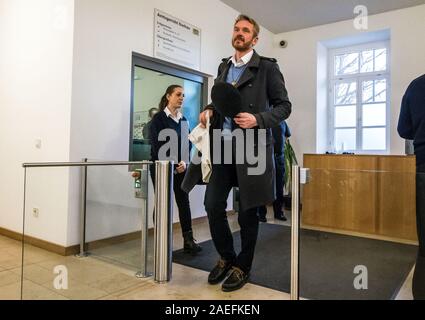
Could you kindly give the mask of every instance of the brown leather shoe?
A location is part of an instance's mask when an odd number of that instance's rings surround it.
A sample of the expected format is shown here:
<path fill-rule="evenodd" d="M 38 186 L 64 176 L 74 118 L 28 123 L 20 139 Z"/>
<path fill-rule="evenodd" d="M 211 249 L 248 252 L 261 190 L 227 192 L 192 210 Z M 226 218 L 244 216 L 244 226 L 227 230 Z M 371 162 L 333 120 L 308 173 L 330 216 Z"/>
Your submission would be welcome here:
<path fill-rule="evenodd" d="M 222 287 L 222 291 L 227 292 L 229 292 L 237 290 L 243 287 L 247 282 L 249 278 L 249 273 L 246 273 L 239 268 L 237 267 L 232 267 L 232 270 L 228 278 L 223 282 Z"/>
<path fill-rule="evenodd" d="M 232 263 L 223 259 L 220 259 L 217 263 L 216 265 L 211 271 L 208 277 L 208 283 L 213 284 L 217 284 L 223 280 L 226 276 L 228 272 L 232 267 Z"/>

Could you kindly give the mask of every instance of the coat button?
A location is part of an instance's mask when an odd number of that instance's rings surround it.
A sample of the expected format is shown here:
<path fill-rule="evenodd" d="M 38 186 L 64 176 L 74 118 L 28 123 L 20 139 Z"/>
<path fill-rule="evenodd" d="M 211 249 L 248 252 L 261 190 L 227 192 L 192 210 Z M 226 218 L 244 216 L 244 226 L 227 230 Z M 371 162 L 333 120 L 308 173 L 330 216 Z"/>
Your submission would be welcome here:
<path fill-rule="evenodd" d="M 250 82 L 250 84 L 248 84 L 248 87 L 252 87 L 253 86 Z"/>
<path fill-rule="evenodd" d="M 249 106 L 251 109 L 254 105 L 253 104 L 249 104 Z"/>

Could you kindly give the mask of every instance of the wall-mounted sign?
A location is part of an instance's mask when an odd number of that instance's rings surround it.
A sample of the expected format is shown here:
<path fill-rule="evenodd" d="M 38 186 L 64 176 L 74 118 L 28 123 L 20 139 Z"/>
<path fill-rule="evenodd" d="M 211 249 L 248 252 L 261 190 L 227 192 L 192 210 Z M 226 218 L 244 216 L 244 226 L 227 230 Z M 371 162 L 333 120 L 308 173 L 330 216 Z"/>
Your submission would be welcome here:
<path fill-rule="evenodd" d="M 191 68 L 191 69 L 200 70 L 201 42 L 201 30 L 193 25 L 171 16 L 155 8 L 154 31 L 154 57 Z"/>

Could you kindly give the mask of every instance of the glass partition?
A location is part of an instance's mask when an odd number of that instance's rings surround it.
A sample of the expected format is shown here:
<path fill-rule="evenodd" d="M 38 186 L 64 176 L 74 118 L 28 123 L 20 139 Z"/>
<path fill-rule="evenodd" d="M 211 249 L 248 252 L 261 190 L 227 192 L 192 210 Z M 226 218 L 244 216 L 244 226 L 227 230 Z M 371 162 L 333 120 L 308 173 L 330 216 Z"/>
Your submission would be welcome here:
<path fill-rule="evenodd" d="M 153 271 L 153 191 L 147 170 L 141 172 L 145 179 L 137 180 L 131 175 L 137 168 L 131 168 L 127 165 L 88 166 L 84 201 L 86 212 L 84 224 L 81 219 L 81 167 L 43 167 L 26 169 L 25 206 L 23 221 L 24 239 L 22 247 L 12 240 L 0 238 L 2 287 L 8 286 L 7 298 L 40 299 L 89 299 L 126 298 L 119 290 L 136 290 L 131 297 L 148 298 L 180 297 L 206 299 L 223 298 L 218 291 L 211 292 L 206 285 L 207 275 L 219 257 L 210 236 L 208 220 L 202 216 L 205 186 L 197 186 L 190 194 L 194 235 L 203 248 L 201 255 L 188 255 L 182 250 L 183 239 L 179 225 L 174 225 L 173 251 L 175 277 L 167 287 L 172 291 L 170 295 L 155 285 L 152 278 L 145 280 L 136 277 L 135 273 L 144 269 L 147 275 Z M 416 201 L 416 182 L 425 180 L 423 175 L 407 170 L 354 170 L 310 168 L 310 183 L 302 186 L 301 194 L 300 271 L 300 297 L 307 299 L 411 299 L 413 270 L 417 254 Z M 286 300 L 290 291 L 291 234 L 290 225 L 290 212 L 286 211 L 287 222 L 274 217 L 273 205 L 268 205 L 266 221 L 260 223 L 256 250 L 248 289 L 236 292 L 230 297 L 248 299 L 266 297 Z M 240 252 L 238 194 L 229 196 L 228 219 L 236 251 Z M 89 257 L 75 257 L 81 252 L 80 239 L 84 227 L 84 253 L 89 253 Z M 174 206 L 174 222 L 178 216 L 178 208 Z M 147 263 L 143 263 L 142 256 L 146 252 Z M 143 221 L 150 230 L 144 233 Z M 142 221 L 143 212 L 147 212 L 147 219 Z"/>
<path fill-rule="evenodd" d="M 87 251 L 93 256 L 133 268 L 136 272 L 140 271 L 142 260 L 141 256 L 142 244 L 142 216 L 146 210 L 146 201 L 145 196 L 149 196 L 146 191 L 148 182 L 152 191 L 151 179 L 143 179 L 138 186 L 127 166 L 109 166 L 107 167 L 88 167 L 87 176 L 86 221 L 86 233 Z M 153 232 L 147 236 L 148 243 L 147 250 L 149 264 L 147 268 L 151 273 L 153 269 Z M 148 211 L 148 227 L 153 228 L 153 192 L 151 192 Z M 147 165 L 142 170 L 144 178 L 147 178 Z M 142 190 L 142 194 L 136 194 L 136 188 Z"/>
<path fill-rule="evenodd" d="M 133 171 L 142 170 L 148 166 L 139 164 L 131 167 L 127 165 L 87 166 L 87 174 L 85 200 L 86 214 L 84 224 L 81 215 L 82 167 L 26 167 L 25 208 L 23 219 L 24 237 L 22 244 L 22 267 L 17 266 L 12 270 L 21 281 L 16 291 L 20 298 L 27 300 L 86 299 L 90 300 L 116 298 L 112 294 L 135 287 L 141 286 L 143 282 L 135 274 L 142 269 L 142 215 L 145 209 L 145 194 L 147 179 L 137 180 L 132 175 Z M 80 256 L 82 228 L 84 228 L 84 255 Z M 146 248 L 147 257 L 152 257 L 151 240 Z M 152 272 L 152 259 L 148 259 L 147 271 Z M 149 220 L 148 226 L 152 227 L 152 213 Z M 151 199 L 150 212 L 153 212 Z"/>
<path fill-rule="evenodd" d="M 208 274 L 219 258 L 210 234 L 209 224 L 203 205 L 205 186 L 197 185 L 189 195 L 192 212 L 192 225 L 194 237 L 203 250 L 195 256 L 184 252 L 181 228 L 178 222 L 178 208 L 173 198 L 173 260 L 171 281 L 159 285 L 151 275 L 154 271 L 154 224 L 153 218 L 155 198 L 151 178 L 137 180 L 131 175 L 137 168 L 126 165 L 105 165 L 87 165 L 86 184 L 82 184 L 83 170 L 80 166 L 50 167 L 26 167 L 23 253 L 19 259 L 23 266 L 16 265 L 13 271 L 19 281 L 14 291 L 17 297 L 28 300 L 39 299 L 92 299 L 186 299 L 200 300 L 230 299 L 243 300 L 275 299 L 280 300 L 289 299 L 290 281 L 290 231 L 289 222 L 275 219 L 272 205 L 266 206 L 267 222 L 259 222 L 259 235 L 250 280 L 244 289 L 229 293 L 222 292 L 219 286 L 212 286 L 207 283 Z M 237 192 L 231 192 L 228 200 L 227 217 L 234 241 L 235 251 L 239 254 L 241 247 Z M 146 206 L 144 186 L 147 182 L 147 221 L 148 232 L 143 233 L 143 214 Z M 143 249 L 147 255 L 146 274 L 140 274 L 143 268 Z M 85 220 L 81 214 L 85 204 Z M 84 246 L 79 242 L 84 234 Z M 145 250 L 143 236 L 147 243 Z M 291 213 L 285 212 L 288 219 Z M 141 171 L 142 176 L 149 173 Z"/>
<path fill-rule="evenodd" d="M 25 206 L 23 221 L 24 239 L 21 246 L 14 240 L 0 238 L 2 289 L 1 298 L 19 299 L 223 299 L 223 295 L 230 299 L 288 299 L 291 288 L 291 211 L 285 210 L 286 222 L 275 218 L 272 204 L 266 207 L 266 222 L 260 222 L 257 244 L 249 282 L 242 290 L 225 294 L 207 285 L 207 276 L 219 257 L 211 239 L 208 221 L 204 216 L 203 201 L 205 186 L 197 186 L 190 194 L 194 235 L 203 250 L 199 255 L 189 255 L 183 251 L 183 239 L 179 224 L 173 225 L 173 278 L 165 285 L 157 285 L 153 278 L 139 278 L 134 275 L 145 267 L 146 276 L 153 271 L 153 213 L 154 195 L 151 179 L 135 179 L 131 174 L 137 169 L 125 165 L 107 166 L 88 166 L 85 199 L 86 214 L 84 224 L 81 219 L 81 183 L 82 171 L 80 167 L 42 167 L 26 169 Z M 371 300 L 412 299 L 412 280 L 417 256 L 416 199 L 416 184 L 425 181 L 424 174 L 417 174 L 408 167 L 395 170 L 356 170 L 311 168 L 309 184 L 301 185 L 301 224 L 299 250 L 299 292 L 302 299 L 334 300 L 357 299 Z M 240 239 L 238 195 L 236 191 L 228 200 L 228 218 L 236 252 L 240 252 Z M 88 253 L 88 257 L 79 256 L 81 228 L 84 228 L 84 253 Z M 178 209 L 174 204 L 174 222 L 178 221 Z M 143 233 L 143 220 L 150 231 Z M 147 264 L 143 264 L 143 253 L 147 253 Z M 145 209 L 148 219 L 141 220 Z M 141 176 L 149 174 L 141 171 Z"/>

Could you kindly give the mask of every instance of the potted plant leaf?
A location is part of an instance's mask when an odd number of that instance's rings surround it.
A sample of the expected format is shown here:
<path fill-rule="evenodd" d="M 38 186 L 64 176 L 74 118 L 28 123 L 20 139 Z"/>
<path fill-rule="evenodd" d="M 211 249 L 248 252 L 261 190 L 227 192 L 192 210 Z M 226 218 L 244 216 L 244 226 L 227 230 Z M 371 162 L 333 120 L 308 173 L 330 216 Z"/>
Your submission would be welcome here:
<path fill-rule="evenodd" d="M 284 154 L 285 165 L 284 184 L 284 208 L 287 210 L 291 210 L 292 194 L 292 166 L 298 164 L 297 158 L 290 142 L 289 138 L 285 141 Z"/>

